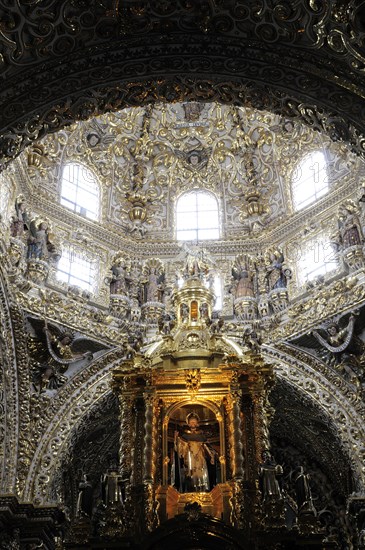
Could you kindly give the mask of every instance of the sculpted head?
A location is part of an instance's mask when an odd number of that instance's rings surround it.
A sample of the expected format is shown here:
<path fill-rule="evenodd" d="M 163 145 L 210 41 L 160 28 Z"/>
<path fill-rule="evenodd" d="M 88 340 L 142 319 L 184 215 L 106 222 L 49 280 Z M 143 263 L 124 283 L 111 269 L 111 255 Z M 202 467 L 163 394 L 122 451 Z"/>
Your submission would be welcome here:
<path fill-rule="evenodd" d="M 199 425 L 199 417 L 196 413 L 192 412 L 188 414 L 186 418 L 186 421 L 189 427 L 193 429 L 197 428 Z"/>

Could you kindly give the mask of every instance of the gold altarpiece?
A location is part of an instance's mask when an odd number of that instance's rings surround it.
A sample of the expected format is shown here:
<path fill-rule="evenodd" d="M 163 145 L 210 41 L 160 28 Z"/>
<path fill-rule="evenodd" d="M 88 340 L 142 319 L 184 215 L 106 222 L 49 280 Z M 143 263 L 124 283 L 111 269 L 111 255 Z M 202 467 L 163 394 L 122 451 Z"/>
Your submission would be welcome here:
<path fill-rule="evenodd" d="M 152 344 L 143 353 L 130 351 L 129 357 L 113 370 L 113 388 L 119 399 L 121 433 L 119 455 L 127 521 L 122 522 L 125 532 L 137 532 L 140 537 L 195 506 L 203 514 L 221 521 L 228 526 L 249 531 L 262 528 L 266 520 L 278 527 L 283 525 L 283 503 L 280 497 L 263 502 L 259 486 L 259 467 L 262 462 L 263 452 L 270 449 L 268 426 L 272 410 L 267 399 L 274 380 L 272 368 L 262 360 L 257 343 L 251 339 L 251 346 L 239 345 L 223 333 L 220 318 L 211 320 L 214 295 L 206 285 L 199 269 L 193 269 L 180 289 L 175 291 L 173 302 L 175 311 L 167 314 L 161 324 L 162 340 Z M 180 492 L 174 485 L 172 477 L 172 462 L 174 430 L 181 428 L 187 411 L 199 412 L 201 422 L 212 436 L 219 475 L 210 490 Z"/>

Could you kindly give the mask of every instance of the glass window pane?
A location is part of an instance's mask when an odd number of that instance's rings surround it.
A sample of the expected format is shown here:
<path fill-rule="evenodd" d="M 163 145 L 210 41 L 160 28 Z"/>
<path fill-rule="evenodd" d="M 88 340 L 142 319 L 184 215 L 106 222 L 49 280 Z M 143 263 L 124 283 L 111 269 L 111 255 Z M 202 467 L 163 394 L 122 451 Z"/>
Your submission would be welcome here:
<path fill-rule="evenodd" d="M 197 206 L 199 211 L 206 210 L 217 210 L 217 204 L 216 200 L 214 196 L 206 193 L 198 193 L 197 196 Z"/>
<path fill-rule="evenodd" d="M 180 230 L 196 228 L 197 226 L 198 221 L 197 214 L 196 212 L 183 212 L 177 219 L 177 229 Z"/>
<path fill-rule="evenodd" d="M 299 284 L 313 279 L 319 275 L 324 275 L 336 269 L 338 264 L 335 252 L 329 240 L 322 238 L 306 243 L 306 248 L 299 260 L 297 264 L 297 273 Z"/>
<path fill-rule="evenodd" d="M 306 156 L 293 173 L 292 182 L 293 203 L 296 210 L 299 210 L 307 206 L 327 193 L 328 189 L 328 180 L 326 160 L 322 151 L 317 151 Z"/>
<path fill-rule="evenodd" d="M 65 249 L 58 263 L 57 274 L 57 279 L 71 285 L 76 285 L 83 289 L 92 291 L 95 280 L 95 263 L 84 259 L 74 252 L 67 249 Z"/>
<path fill-rule="evenodd" d="M 199 240 L 207 240 L 218 239 L 219 237 L 219 233 L 218 229 L 211 229 L 203 230 L 205 229 L 201 230 L 198 230 L 198 236 Z"/>
<path fill-rule="evenodd" d="M 62 174 L 61 199 L 61 204 L 74 211 L 92 219 L 97 219 L 99 210 L 99 186 L 92 172 L 84 166 L 73 163 L 69 163 L 64 166 Z"/>
<path fill-rule="evenodd" d="M 217 212 L 200 212 L 199 217 L 199 229 L 212 229 L 212 228 L 216 229 L 218 225 L 217 214 Z"/>
<path fill-rule="evenodd" d="M 178 231 L 177 234 L 177 240 L 186 240 L 188 241 L 197 240 L 197 232 L 196 230 L 190 231 Z"/>
<path fill-rule="evenodd" d="M 182 211 L 186 212 L 194 210 L 196 210 L 196 195 L 194 194 L 185 194 L 179 199 L 178 204 L 178 211 Z"/>
<path fill-rule="evenodd" d="M 219 239 L 219 221 L 218 206 L 216 198 L 212 193 L 203 191 L 195 191 L 186 193 L 178 199 L 176 207 L 176 216 L 177 240 Z"/>

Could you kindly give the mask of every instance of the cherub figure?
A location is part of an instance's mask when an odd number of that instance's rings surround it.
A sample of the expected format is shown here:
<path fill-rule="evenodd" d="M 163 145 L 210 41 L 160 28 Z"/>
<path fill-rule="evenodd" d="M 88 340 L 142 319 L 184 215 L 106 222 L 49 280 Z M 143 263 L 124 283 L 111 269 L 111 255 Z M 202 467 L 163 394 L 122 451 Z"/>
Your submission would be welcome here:
<path fill-rule="evenodd" d="M 166 335 L 170 334 L 171 330 L 175 327 L 176 322 L 173 316 L 169 313 L 164 313 L 159 319 L 158 326 L 161 333 Z"/>

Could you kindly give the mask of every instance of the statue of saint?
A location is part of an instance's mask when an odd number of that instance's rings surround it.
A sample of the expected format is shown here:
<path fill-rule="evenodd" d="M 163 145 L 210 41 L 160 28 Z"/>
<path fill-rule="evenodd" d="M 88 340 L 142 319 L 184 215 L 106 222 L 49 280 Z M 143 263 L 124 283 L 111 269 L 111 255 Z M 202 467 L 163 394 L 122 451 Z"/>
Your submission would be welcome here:
<path fill-rule="evenodd" d="M 255 265 L 251 258 L 247 255 L 239 255 L 235 260 L 232 267 L 232 271 L 233 283 L 231 289 L 235 301 L 244 298 L 254 298 L 256 295 L 256 270 Z"/>
<path fill-rule="evenodd" d="M 287 276 L 291 273 L 289 269 L 283 269 L 284 260 L 284 256 L 282 252 L 276 250 L 274 253 L 270 254 L 269 259 L 270 263 L 267 267 L 267 274 L 268 286 L 269 290 L 273 290 L 287 287 Z"/>
<path fill-rule="evenodd" d="M 344 205 L 340 208 L 339 217 L 339 227 L 340 243 L 344 249 L 348 248 L 352 246 L 360 246 L 363 242 L 363 238 L 361 226 L 360 221 L 357 214 L 355 205 L 350 201 Z"/>
<path fill-rule="evenodd" d="M 260 487 L 262 494 L 264 500 L 275 499 L 281 499 L 281 491 L 278 479 L 283 473 L 282 467 L 276 463 L 274 459 L 271 455 L 269 451 L 263 451 L 262 455 L 263 461 L 260 465 L 259 469 Z"/>
<path fill-rule="evenodd" d="M 305 474 L 302 466 L 299 466 L 294 472 L 294 480 L 296 496 L 299 514 L 302 511 L 309 512 L 315 514 L 316 512 L 313 504 L 309 482 L 309 475 Z"/>
<path fill-rule="evenodd" d="M 151 267 L 146 287 L 146 302 L 157 302 L 159 299 L 159 286 L 158 275 L 156 272 L 156 268 L 152 267 Z"/>
<path fill-rule="evenodd" d="M 28 229 L 29 223 L 28 214 L 26 208 L 26 203 L 25 205 L 23 194 L 18 196 L 15 205 L 15 210 L 16 214 L 12 218 L 10 229 L 11 235 L 13 237 L 21 237 L 23 234 L 25 229 Z"/>
<path fill-rule="evenodd" d="M 216 483 L 215 476 L 215 461 L 218 453 L 210 446 L 205 435 L 199 428 L 199 416 L 195 413 L 191 412 L 186 419 L 188 428 L 180 435 L 178 431 L 175 431 L 174 438 L 174 444 L 175 458 L 174 462 L 173 483 L 180 492 L 202 492 L 211 490 Z"/>
<path fill-rule="evenodd" d="M 246 297 L 254 297 L 255 295 L 254 289 L 253 278 L 250 272 L 243 268 L 237 276 L 238 282 L 235 291 L 235 299 Z"/>
<path fill-rule="evenodd" d="M 46 222 L 42 221 L 32 220 L 30 224 L 30 232 L 31 234 L 28 239 L 28 244 L 27 259 L 35 259 L 44 260 L 48 258 L 48 226 Z"/>
<path fill-rule="evenodd" d="M 123 502 L 122 489 L 122 476 L 120 475 L 116 466 L 112 465 L 108 470 L 102 477 L 101 481 L 102 491 L 102 499 L 105 506 L 109 506 L 109 505 Z"/>
<path fill-rule="evenodd" d="M 126 267 L 123 259 L 119 258 L 112 267 L 112 277 L 110 283 L 110 294 L 128 295 L 126 284 Z"/>
<path fill-rule="evenodd" d="M 87 474 L 84 474 L 82 480 L 79 484 L 79 490 L 77 502 L 76 514 L 78 517 L 82 516 L 86 516 L 90 518 L 92 514 L 93 496 L 93 490 L 92 485 Z"/>

